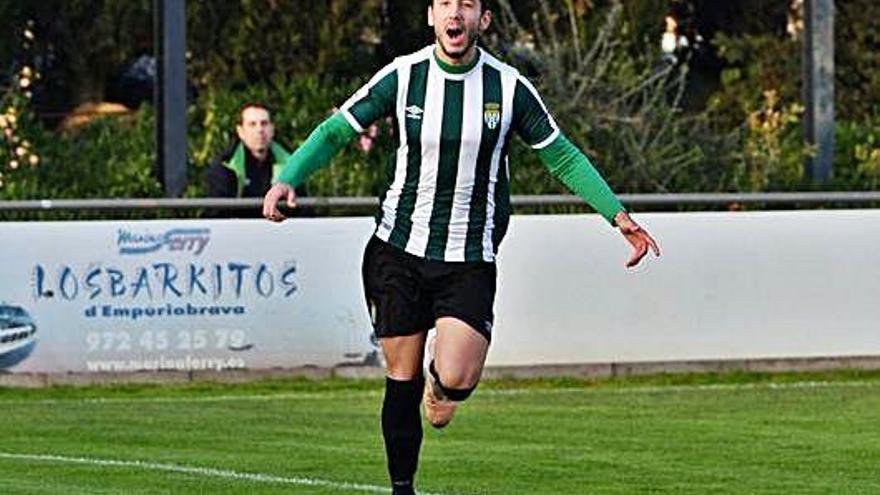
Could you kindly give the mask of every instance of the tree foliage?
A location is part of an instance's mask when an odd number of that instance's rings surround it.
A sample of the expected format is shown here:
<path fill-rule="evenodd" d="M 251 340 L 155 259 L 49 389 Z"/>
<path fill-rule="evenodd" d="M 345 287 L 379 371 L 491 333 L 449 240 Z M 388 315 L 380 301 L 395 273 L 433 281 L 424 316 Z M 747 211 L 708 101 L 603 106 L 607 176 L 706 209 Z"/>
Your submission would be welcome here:
<path fill-rule="evenodd" d="M 662 192 L 688 190 L 717 190 L 725 187 L 729 172 L 717 165 L 718 150 L 728 145 L 725 139 L 710 133 L 703 118 L 682 113 L 680 105 L 687 75 L 687 66 L 661 63 L 656 44 L 628 35 L 632 25 L 621 2 L 611 2 L 605 9 L 579 10 L 570 1 L 564 11 L 548 0 L 540 0 L 537 13 L 528 22 L 519 20 L 510 2 L 500 0 L 503 16 L 500 20 L 501 44 L 526 74 L 533 74 L 549 106 L 567 134 L 595 159 L 606 177 L 617 189 L 635 192 Z M 514 174 L 514 184 L 522 192 L 533 192 L 537 181 L 559 190 L 540 177 L 543 172 L 538 166 L 525 167 L 523 181 Z"/>
<path fill-rule="evenodd" d="M 495 21 L 484 42 L 489 49 L 533 79 L 566 133 L 589 154 L 619 192 L 750 191 L 807 188 L 800 163 L 812 150 L 804 144 L 801 126 L 801 43 L 785 34 L 787 2 L 688 0 L 694 11 L 693 26 L 706 40 L 703 50 L 677 64 L 662 63 L 658 50 L 668 3 L 647 0 L 496 0 Z M 16 111 L 11 138 L 8 116 L 0 153 L 0 198 L 143 196 L 162 194 L 152 174 L 154 157 L 153 112 L 148 105 L 125 117 L 100 119 L 72 134 L 55 129 L 63 114 L 79 103 L 114 98 L 114 80 L 137 56 L 153 54 L 153 0 L 0 0 L 0 15 L 11 28 L 0 32 L 0 116 Z M 187 62 L 192 95 L 189 110 L 190 195 L 199 195 L 200 174 L 209 160 L 229 142 L 241 103 L 259 100 L 273 110 L 279 135 L 296 147 L 315 125 L 392 57 L 420 48 L 432 35 L 425 22 L 426 2 L 407 0 L 324 0 L 246 0 L 215 2 L 187 1 Z M 880 5 L 873 0 L 837 1 L 836 44 L 837 148 L 831 187 L 861 189 L 880 186 Z M 387 123 L 381 121 L 371 137 L 356 141 L 310 182 L 312 195 L 377 194 L 382 188 L 390 142 Z M 512 150 L 513 192 L 526 194 L 562 191 L 527 148 L 517 145 Z M 34 154 L 37 165 L 22 167 Z M 26 27 L 37 36 L 26 40 Z"/>
<path fill-rule="evenodd" d="M 839 117 L 848 120 L 875 120 L 880 113 L 880 2 L 848 1 L 836 2 L 835 43 L 835 64 L 837 88 L 836 101 L 836 112 Z"/>
<path fill-rule="evenodd" d="M 329 0 L 322 2 L 303 0 L 242 0 L 238 2 L 187 2 L 187 20 L 190 75 L 199 87 L 213 88 L 235 86 L 242 87 L 283 75 L 290 77 L 302 75 L 316 75 L 336 80 L 349 80 L 375 68 L 381 36 L 380 27 L 382 2 L 378 0 L 349 1 L 345 0 Z"/>

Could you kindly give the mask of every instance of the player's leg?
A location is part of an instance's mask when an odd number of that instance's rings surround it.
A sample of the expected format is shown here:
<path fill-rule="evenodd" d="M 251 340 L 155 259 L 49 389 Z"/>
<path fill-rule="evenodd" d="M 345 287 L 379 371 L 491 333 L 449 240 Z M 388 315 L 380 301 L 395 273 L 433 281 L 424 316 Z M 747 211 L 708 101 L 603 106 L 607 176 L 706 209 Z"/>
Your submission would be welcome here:
<path fill-rule="evenodd" d="M 363 267 L 364 288 L 375 334 L 379 339 L 385 357 L 387 374 L 381 420 L 389 473 L 392 483 L 394 495 L 410 495 L 415 493 L 413 487 L 423 433 L 419 408 L 424 382 L 422 370 L 424 343 L 426 333 L 433 323 L 429 305 L 422 302 L 422 291 L 411 265 L 411 261 L 398 250 L 373 237 L 365 252 Z"/>
<path fill-rule="evenodd" d="M 449 423 L 457 406 L 471 395 L 481 376 L 489 346 L 494 318 L 493 309 L 496 286 L 496 268 L 494 263 L 475 262 L 471 263 L 449 263 L 431 268 L 431 279 L 434 284 L 433 302 L 437 335 L 433 347 L 426 378 L 428 385 L 425 389 L 424 400 L 426 417 L 432 425 L 439 428 Z"/>
<path fill-rule="evenodd" d="M 394 494 L 406 495 L 414 493 L 413 486 L 423 434 L 419 406 L 424 385 L 424 378 L 422 374 L 423 353 L 426 331 L 414 335 L 379 338 L 386 361 L 386 384 L 381 419 L 389 473 L 391 477 Z"/>
<path fill-rule="evenodd" d="M 422 374 L 423 354 L 426 332 L 422 332 L 412 335 L 389 337 L 380 337 L 379 342 L 386 360 L 386 377 L 402 381 L 414 379 Z"/>
<path fill-rule="evenodd" d="M 424 397 L 426 419 L 435 427 L 440 428 L 445 426 L 450 422 L 459 403 L 467 399 L 476 387 L 481 376 L 489 345 L 488 339 L 476 331 L 472 326 L 457 318 L 451 317 L 441 317 L 436 322 L 437 333 L 433 346 L 432 360 L 430 361 Z"/>

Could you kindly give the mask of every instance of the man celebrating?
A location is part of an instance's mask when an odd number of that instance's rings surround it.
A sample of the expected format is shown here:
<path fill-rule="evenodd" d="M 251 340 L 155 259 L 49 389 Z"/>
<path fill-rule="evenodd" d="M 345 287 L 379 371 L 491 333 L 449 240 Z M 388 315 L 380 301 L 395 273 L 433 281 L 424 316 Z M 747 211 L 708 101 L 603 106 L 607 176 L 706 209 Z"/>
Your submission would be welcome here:
<path fill-rule="evenodd" d="M 510 212 L 507 152 L 512 130 L 536 151 L 548 170 L 617 227 L 635 251 L 626 266 L 634 266 L 652 249 L 657 256 L 660 250 L 649 234 L 632 220 L 588 159 L 563 136 L 533 86 L 516 71 L 475 46 L 493 20 L 488 0 L 433 0 L 428 6 L 428 21 L 436 33 L 436 44 L 394 60 L 314 131 L 305 144 L 290 158 L 278 181 L 264 198 L 263 213 L 269 220 L 282 221 L 285 217 L 277 208 L 280 199 L 295 207 L 294 187 L 331 158 L 370 123 L 389 115 L 394 119 L 396 147 L 375 233 L 367 245 L 363 263 L 363 279 L 366 298 L 386 360 L 386 388 L 381 417 L 390 477 L 395 495 L 415 494 L 413 484 L 422 437 L 419 404 L 424 394 L 425 416 L 435 428 L 448 425 L 458 405 L 469 397 L 479 381 L 491 338 L 496 280 L 495 256 L 508 225 Z M 421 369 L 428 329 L 438 330 L 426 378 Z"/>

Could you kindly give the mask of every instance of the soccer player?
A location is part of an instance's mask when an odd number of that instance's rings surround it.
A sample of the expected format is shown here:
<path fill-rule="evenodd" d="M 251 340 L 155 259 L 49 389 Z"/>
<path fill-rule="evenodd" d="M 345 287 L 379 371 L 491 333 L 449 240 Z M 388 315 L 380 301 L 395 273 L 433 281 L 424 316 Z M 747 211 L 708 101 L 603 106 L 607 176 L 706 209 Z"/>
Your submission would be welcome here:
<path fill-rule="evenodd" d="M 433 0 L 428 7 L 428 21 L 436 33 L 436 44 L 392 61 L 346 102 L 339 111 L 322 123 L 290 158 L 278 181 L 265 196 L 262 214 L 273 222 L 286 218 L 278 209 L 280 199 L 295 207 L 295 188 L 312 172 L 325 165 L 343 147 L 378 118 L 393 117 L 396 148 L 390 159 L 387 189 L 383 195 L 375 233 L 366 247 L 363 263 L 363 282 L 368 306 L 386 361 L 387 375 L 381 421 L 393 494 L 412 494 L 422 436 L 419 405 L 423 398 L 426 418 L 436 428 L 448 424 L 458 404 L 470 397 L 481 375 L 492 333 L 496 278 L 495 255 L 507 228 L 510 213 L 507 150 L 514 132 L 533 148 L 552 174 L 580 196 L 621 232 L 635 250 L 626 266 L 634 266 L 651 250 L 659 256 L 658 246 L 648 233 L 633 221 L 588 159 L 562 134 L 532 84 L 512 68 L 476 46 L 493 19 L 488 0 Z M 437 328 L 428 373 L 421 372 L 428 329 Z"/>

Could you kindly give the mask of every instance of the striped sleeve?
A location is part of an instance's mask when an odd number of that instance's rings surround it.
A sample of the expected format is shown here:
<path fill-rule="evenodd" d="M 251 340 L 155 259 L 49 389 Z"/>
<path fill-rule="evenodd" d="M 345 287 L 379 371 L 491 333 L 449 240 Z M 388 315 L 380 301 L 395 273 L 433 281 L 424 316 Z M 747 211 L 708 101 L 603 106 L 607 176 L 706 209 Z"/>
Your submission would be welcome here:
<path fill-rule="evenodd" d="M 550 114 L 533 85 L 521 75 L 517 80 L 514 96 L 513 107 L 513 127 L 526 143 L 534 149 L 538 150 L 544 148 L 555 140 L 559 134 L 558 126 Z"/>
<path fill-rule="evenodd" d="M 358 133 L 362 132 L 374 122 L 380 118 L 389 115 L 394 111 L 397 94 L 398 79 L 396 66 L 393 62 L 381 70 L 364 86 L 357 91 L 352 97 L 343 104 L 341 112 L 345 118 Z"/>

